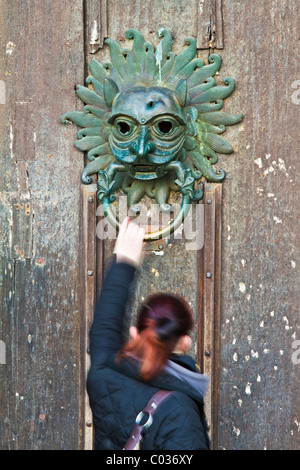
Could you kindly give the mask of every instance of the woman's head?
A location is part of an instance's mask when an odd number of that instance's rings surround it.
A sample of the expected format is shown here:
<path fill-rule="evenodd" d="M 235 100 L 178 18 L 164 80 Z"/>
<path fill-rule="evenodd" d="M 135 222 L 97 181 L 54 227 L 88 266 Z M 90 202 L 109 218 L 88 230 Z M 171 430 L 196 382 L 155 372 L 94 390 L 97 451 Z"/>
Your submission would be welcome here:
<path fill-rule="evenodd" d="M 131 339 L 120 352 L 119 357 L 130 354 L 138 358 L 141 362 L 140 374 L 143 379 L 148 380 L 155 376 L 166 364 L 169 356 L 176 348 L 181 349 L 183 353 L 189 348 L 191 340 L 188 335 L 194 324 L 192 311 L 188 303 L 183 299 L 177 295 L 164 293 L 159 293 L 151 296 L 140 306 L 137 317 L 136 327 L 130 327 L 130 333 Z"/>

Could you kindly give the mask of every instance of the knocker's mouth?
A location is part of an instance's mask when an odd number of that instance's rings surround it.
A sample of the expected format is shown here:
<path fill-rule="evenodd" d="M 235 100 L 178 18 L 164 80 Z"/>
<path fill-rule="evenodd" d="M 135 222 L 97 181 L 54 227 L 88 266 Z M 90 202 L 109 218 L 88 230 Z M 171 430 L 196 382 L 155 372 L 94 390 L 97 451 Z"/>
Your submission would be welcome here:
<path fill-rule="evenodd" d="M 135 179 L 144 180 L 150 180 L 159 178 L 165 175 L 166 172 L 164 166 L 155 167 L 150 165 L 131 165 L 127 167 L 127 170 L 131 177 Z"/>

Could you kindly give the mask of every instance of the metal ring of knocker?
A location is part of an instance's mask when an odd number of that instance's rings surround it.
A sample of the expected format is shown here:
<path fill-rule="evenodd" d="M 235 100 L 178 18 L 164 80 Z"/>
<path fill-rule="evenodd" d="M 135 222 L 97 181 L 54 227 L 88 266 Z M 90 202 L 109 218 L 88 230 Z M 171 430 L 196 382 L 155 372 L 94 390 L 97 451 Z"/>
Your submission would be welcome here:
<path fill-rule="evenodd" d="M 183 222 L 190 208 L 191 203 L 190 198 L 188 194 L 182 194 L 182 200 L 180 209 L 178 213 L 171 223 L 167 225 L 158 231 L 146 233 L 144 239 L 146 241 L 152 241 L 163 238 L 173 233 Z M 117 219 L 112 209 L 110 200 L 110 196 L 104 196 L 101 202 L 105 216 L 111 225 L 118 231 L 120 227 L 120 223 Z"/>
<path fill-rule="evenodd" d="M 144 240 L 149 242 L 170 236 L 183 222 L 190 209 L 191 201 L 198 201 L 202 198 L 203 194 L 202 190 L 195 191 L 193 186 L 195 181 L 190 169 L 185 169 L 180 162 L 171 162 L 166 168 L 169 170 L 175 170 L 177 178 L 174 182 L 177 184 L 182 195 L 181 207 L 178 213 L 171 223 L 159 230 L 154 232 L 146 233 Z M 99 176 L 101 175 L 103 179 L 100 183 L 98 180 L 98 197 L 102 205 L 104 215 L 112 226 L 119 232 L 120 224 L 111 207 L 113 187 L 114 186 L 113 179 L 117 171 L 124 171 L 126 170 L 125 166 L 117 163 L 112 163 L 109 167 L 107 171 L 99 171 Z"/>

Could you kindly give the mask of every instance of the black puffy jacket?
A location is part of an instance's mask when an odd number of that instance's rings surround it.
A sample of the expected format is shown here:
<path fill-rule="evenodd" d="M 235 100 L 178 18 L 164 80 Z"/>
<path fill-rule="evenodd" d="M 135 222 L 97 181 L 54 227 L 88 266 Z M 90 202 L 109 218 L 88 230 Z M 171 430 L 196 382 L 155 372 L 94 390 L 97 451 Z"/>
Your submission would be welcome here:
<path fill-rule="evenodd" d="M 126 263 L 114 263 L 110 268 L 105 279 L 90 332 L 91 367 L 88 374 L 87 386 L 93 417 L 95 436 L 94 449 L 99 450 L 122 450 L 133 428 L 137 414 L 143 409 L 154 393 L 160 389 L 172 390 L 175 392 L 164 401 L 155 413 L 153 423 L 146 431 L 142 443 L 142 450 L 205 450 L 209 448 L 209 443 L 203 405 L 203 397 L 206 384 L 205 376 L 198 373 L 195 363 L 190 356 L 172 355 L 165 371 L 148 382 L 140 381 L 137 361 L 124 359 L 117 367 L 115 360 L 116 353 L 123 344 L 123 323 L 129 288 L 136 269 Z"/>

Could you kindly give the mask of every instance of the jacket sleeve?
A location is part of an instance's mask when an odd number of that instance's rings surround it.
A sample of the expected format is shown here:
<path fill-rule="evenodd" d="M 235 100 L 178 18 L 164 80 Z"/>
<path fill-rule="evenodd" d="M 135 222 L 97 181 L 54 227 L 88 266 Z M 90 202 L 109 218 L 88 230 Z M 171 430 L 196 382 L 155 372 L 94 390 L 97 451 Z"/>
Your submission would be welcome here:
<path fill-rule="evenodd" d="M 135 272 L 136 268 L 131 265 L 124 263 L 113 263 L 110 267 L 105 278 L 99 300 L 97 304 L 92 325 L 90 331 L 90 347 L 91 365 L 96 366 L 100 364 L 104 357 L 109 353 L 117 352 L 122 345 L 123 336 L 122 333 L 124 316 L 129 293 L 129 288 Z"/>

